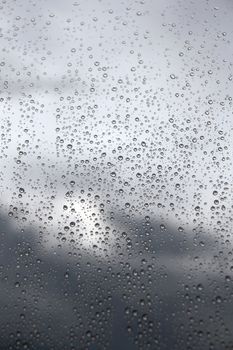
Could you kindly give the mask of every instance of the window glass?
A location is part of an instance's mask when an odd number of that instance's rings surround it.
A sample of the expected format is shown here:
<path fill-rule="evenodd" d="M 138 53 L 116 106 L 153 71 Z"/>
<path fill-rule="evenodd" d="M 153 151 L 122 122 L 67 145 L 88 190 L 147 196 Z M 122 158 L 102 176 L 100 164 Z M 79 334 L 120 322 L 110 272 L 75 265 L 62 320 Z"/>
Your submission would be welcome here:
<path fill-rule="evenodd" d="M 33 1 L 0 0 L 0 100 L 1 122 L 0 187 L 0 350 L 54 350 L 120 350 L 148 349 L 175 350 L 217 350 L 233 348 L 233 328 L 232 181 L 233 166 L 232 95 L 232 27 L 233 5 L 231 1 L 111 0 L 49 0 Z"/>

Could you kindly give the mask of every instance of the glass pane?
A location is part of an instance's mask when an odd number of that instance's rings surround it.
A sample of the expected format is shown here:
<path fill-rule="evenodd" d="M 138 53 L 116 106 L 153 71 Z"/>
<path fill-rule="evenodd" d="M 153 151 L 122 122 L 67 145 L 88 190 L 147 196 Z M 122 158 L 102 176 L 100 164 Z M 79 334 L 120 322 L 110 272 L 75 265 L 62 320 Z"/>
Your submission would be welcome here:
<path fill-rule="evenodd" d="M 232 27 L 233 5 L 231 1 L 151 0 L 139 1 L 87 0 L 83 1 L 61 0 L 24 1 L 2 0 L 0 4 L 0 70 L 1 142 L 0 165 L 0 349 L 61 350 L 120 350 L 148 349 L 157 350 L 217 350 L 233 348 L 233 331 L 232 180 L 233 166 L 232 125 Z"/>

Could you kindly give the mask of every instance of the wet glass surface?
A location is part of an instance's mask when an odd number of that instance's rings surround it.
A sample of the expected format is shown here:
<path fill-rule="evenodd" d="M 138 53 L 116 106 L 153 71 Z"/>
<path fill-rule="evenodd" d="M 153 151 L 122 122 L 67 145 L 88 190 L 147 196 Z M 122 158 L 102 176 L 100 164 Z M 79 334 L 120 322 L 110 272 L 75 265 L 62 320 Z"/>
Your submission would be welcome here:
<path fill-rule="evenodd" d="M 232 222 L 233 196 L 232 175 L 233 171 L 232 72 L 233 54 L 232 33 L 233 3 L 229 1 L 181 1 L 161 0 L 129 1 L 97 0 L 68 1 L 57 0 L 25 1 L 0 0 L 0 100 L 1 122 L 0 185 L 0 350 L 53 350 L 119 350 L 149 349 L 158 350 L 212 350 L 233 349 L 233 255 Z"/>

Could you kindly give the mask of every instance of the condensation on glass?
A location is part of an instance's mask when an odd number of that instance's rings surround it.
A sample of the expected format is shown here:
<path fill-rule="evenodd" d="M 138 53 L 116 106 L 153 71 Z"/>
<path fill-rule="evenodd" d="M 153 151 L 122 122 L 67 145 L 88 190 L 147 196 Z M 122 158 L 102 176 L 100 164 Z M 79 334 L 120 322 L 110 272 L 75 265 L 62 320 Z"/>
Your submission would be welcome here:
<path fill-rule="evenodd" d="M 120 350 L 214 350 L 233 349 L 233 245 L 232 232 L 233 174 L 232 84 L 233 60 L 232 27 L 233 5 L 232 1 L 150 0 L 140 1 L 88 0 L 74 1 L 50 0 L 32 1 L 0 0 L 0 116 L 1 137 L 0 172 L 0 350 Z"/>

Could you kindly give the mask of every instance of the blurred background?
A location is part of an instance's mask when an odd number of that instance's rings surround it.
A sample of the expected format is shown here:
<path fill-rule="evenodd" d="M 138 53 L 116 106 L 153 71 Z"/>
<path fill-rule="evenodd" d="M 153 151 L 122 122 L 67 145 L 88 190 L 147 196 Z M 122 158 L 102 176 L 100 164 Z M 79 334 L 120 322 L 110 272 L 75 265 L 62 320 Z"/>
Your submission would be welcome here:
<path fill-rule="evenodd" d="M 0 4 L 0 100 L 1 124 L 0 183 L 0 349 L 63 349 L 118 350 L 149 349 L 210 350 L 233 349 L 233 257 L 232 220 L 233 198 L 232 175 L 233 171 L 232 72 L 232 25 L 233 5 L 231 1 L 181 0 L 110 1 L 102 0 L 63 1 L 59 0 L 24 1 L 2 0 Z"/>

